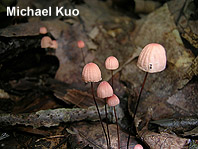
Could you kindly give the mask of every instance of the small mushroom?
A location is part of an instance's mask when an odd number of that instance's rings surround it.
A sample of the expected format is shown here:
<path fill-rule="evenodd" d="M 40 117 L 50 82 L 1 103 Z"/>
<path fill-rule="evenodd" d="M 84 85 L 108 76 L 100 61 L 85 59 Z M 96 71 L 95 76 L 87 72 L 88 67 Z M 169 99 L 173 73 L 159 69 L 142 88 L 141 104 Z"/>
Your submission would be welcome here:
<path fill-rule="evenodd" d="M 112 56 L 110 56 L 106 59 L 105 64 L 106 69 L 111 70 L 112 76 L 112 89 L 113 87 L 113 70 L 115 70 L 119 67 L 119 63 L 116 57 Z"/>
<path fill-rule="evenodd" d="M 111 70 L 115 70 L 119 67 L 119 63 L 116 57 L 112 56 L 110 56 L 106 59 L 105 64 L 106 69 Z"/>
<path fill-rule="evenodd" d="M 85 57 L 82 47 L 83 49 L 85 47 L 85 43 L 81 40 L 79 40 L 77 44 L 79 46 L 77 47 L 81 49 L 81 51 L 84 64 L 85 65 L 86 64 Z"/>
<path fill-rule="evenodd" d="M 112 95 L 114 96 L 109 97 L 107 100 L 107 104 L 111 107 L 113 107 L 116 121 L 117 129 L 118 143 L 118 149 L 120 149 L 120 143 L 119 130 L 118 121 L 116 111 L 115 106 L 119 104 L 120 102 L 119 98 L 114 94 Z"/>
<path fill-rule="evenodd" d="M 94 101 L 98 114 L 102 128 L 106 139 L 107 144 L 107 148 L 109 146 L 108 144 L 108 140 L 106 132 L 104 126 L 102 122 L 102 120 L 99 110 L 98 105 L 95 98 L 94 92 L 94 88 L 93 84 L 94 82 L 98 82 L 103 79 L 101 77 L 101 72 L 98 66 L 94 63 L 89 63 L 85 65 L 82 72 L 82 78 L 85 83 L 89 83 L 90 81 L 91 85 L 91 88 Z"/>
<path fill-rule="evenodd" d="M 106 119 L 107 133 L 109 141 L 108 143 L 111 147 L 110 133 L 109 135 L 108 119 L 107 118 L 108 116 L 106 103 L 106 101 L 107 103 L 106 98 L 112 96 L 113 94 L 113 90 L 109 83 L 106 81 L 104 81 L 100 83 L 97 89 L 97 95 L 100 99 L 101 98 L 105 99 L 105 109 Z"/>
<path fill-rule="evenodd" d="M 118 97 L 114 94 L 112 96 L 107 99 L 107 103 L 110 107 L 114 107 L 120 103 L 120 101 Z"/>
<path fill-rule="evenodd" d="M 82 72 L 82 78 L 85 83 L 94 82 L 98 82 L 102 80 L 101 76 L 101 72 L 98 66 L 94 63 L 89 63 L 85 65 Z"/>
<path fill-rule="evenodd" d="M 155 43 L 151 43 L 144 47 L 144 48 L 141 52 L 138 59 L 137 66 L 142 70 L 151 73 L 160 72 L 164 70 L 166 66 L 166 52 L 164 48 L 164 47 L 159 44 Z"/>
<path fill-rule="evenodd" d="M 50 37 L 46 36 L 42 38 L 41 41 L 41 48 L 47 48 L 52 46 L 52 39 Z"/>
<path fill-rule="evenodd" d="M 58 47 L 58 44 L 56 40 L 52 40 L 52 46 L 51 44 L 50 48 L 55 49 L 59 48 Z"/>
<path fill-rule="evenodd" d="M 40 34 L 47 34 L 47 28 L 45 27 L 40 27 Z"/>
<path fill-rule="evenodd" d="M 104 81 L 100 83 L 97 89 L 97 96 L 100 98 L 105 98 L 109 97 L 113 95 L 113 90 L 109 83 L 106 81 Z"/>
<path fill-rule="evenodd" d="M 149 72 L 150 73 L 154 73 L 163 71 L 166 67 L 166 60 L 167 62 L 166 56 L 166 52 L 163 46 L 157 43 L 153 43 L 146 45 L 141 52 L 138 59 L 137 66 L 142 70 L 146 72 L 138 97 L 137 102 L 132 120 L 134 124 L 134 121 L 137 111 L 141 96 L 143 89 Z M 127 144 L 127 149 L 128 149 L 130 137 L 130 132 L 129 134 Z M 137 134 L 136 130 L 135 128 L 135 133 Z"/>
<path fill-rule="evenodd" d="M 134 149 L 143 149 L 142 145 L 138 144 L 136 145 L 135 145 Z"/>
<path fill-rule="evenodd" d="M 83 41 L 81 40 L 79 40 L 78 43 L 78 47 L 82 49 L 83 47 L 84 49 L 85 45 Z"/>

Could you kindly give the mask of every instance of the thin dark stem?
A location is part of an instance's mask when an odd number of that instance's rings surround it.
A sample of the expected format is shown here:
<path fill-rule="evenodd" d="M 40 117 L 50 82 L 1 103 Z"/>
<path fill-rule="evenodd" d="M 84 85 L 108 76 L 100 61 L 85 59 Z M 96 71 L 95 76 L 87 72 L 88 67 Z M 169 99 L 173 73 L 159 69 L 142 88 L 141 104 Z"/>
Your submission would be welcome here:
<path fill-rule="evenodd" d="M 94 92 L 93 82 L 91 82 L 91 85 L 92 93 L 95 105 L 98 113 L 101 125 L 106 138 L 107 145 L 107 149 L 109 147 L 108 142 L 108 140 L 106 132 L 104 126 L 102 122 L 102 120 L 99 110 L 95 97 Z"/>
<path fill-rule="evenodd" d="M 120 149 L 120 141 L 119 132 L 118 119 L 117 118 L 115 106 L 114 107 L 114 112 L 116 120 L 117 130 L 118 144 L 118 149 Z"/>
<path fill-rule="evenodd" d="M 112 78 L 112 89 L 113 87 L 113 70 L 111 70 Z"/>
<path fill-rule="evenodd" d="M 133 117 L 133 121 L 134 121 L 137 111 L 140 100 L 143 89 L 148 75 L 148 72 L 146 72 L 142 86 L 139 94 L 137 102 L 134 113 Z"/>
<path fill-rule="evenodd" d="M 148 72 L 146 72 L 142 86 L 138 97 L 137 102 L 134 113 L 132 120 L 134 124 L 134 121 L 137 111 L 140 100 L 143 89 L 148 75 Z M 127 149 L 128 149 L 129 145 L 130 137 L 130 131 L 129 134 L 127 144 Z M 135 133 L 136 134 L 137 134 L 136 130 Z"/>
<path fill-rule="evenodd" d="M 107 133 L 108 137 L 109 141 L 108 139 L 109 143 L 108 141 L 109 146 L 111 146 L 111 142 L 110 137 L 108 123 L 108 117 L 107 119 L 108 116 L 106 102 L 106 98 L 105 101 L 105 109 L 106 119 Z"/>
<path fill-rule="evenodd" d="M 83 59 L 84 65 L 86 64 L 85 59 L 84 53 L 82 48 L 80 48 L 81 50 L 82 55 Z"/>

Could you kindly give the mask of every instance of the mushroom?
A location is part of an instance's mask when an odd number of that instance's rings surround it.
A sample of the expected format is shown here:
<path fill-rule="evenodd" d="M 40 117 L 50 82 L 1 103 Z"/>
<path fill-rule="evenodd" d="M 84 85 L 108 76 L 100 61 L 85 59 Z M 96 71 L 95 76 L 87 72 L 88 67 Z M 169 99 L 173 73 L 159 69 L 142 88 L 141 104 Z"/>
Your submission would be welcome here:
<path fill-rule="evenodd" d="M 52 40 L 52 46 L 51 44 L 50 48 L 55 49 L 59 48 L 58 47 L 58 44 L 56 40 Z"/>
<path fill-rule="evenodd" d="M 120 149 L 120 143 L 119 132 L 118 121 L 116 111 L 115 106 L 119 104 L 120 102 L 119 98 L 114 94 L 112 96 L 107 99 L 107 103 L 109 106 L 114 108 L 114 112 L 116 121 L 117 129 L 118 143 L 118 149 Z"/>
<path fill-rule="evenodd" d="M 107 133 L 109 141 L 108 144 L 111 146 L 110 134 L 109 133 L 108 122 L 107 118 L 108 116 L 106 102 L 106 98 L 112 96 L 113 94 L 113 90 L 109 83 L 106 81 L 104 81 L 100 83 L 97 89 L 97 95 L 100 99 L 101 98 L 105 99 L 105 109 L 106 119 Z"/>
<path fill-rule="evenodd" d="M 166 67 L 166 52 L 163 46 L 157 43 L 151 43 L 147 45 L 146 45 L 141 52 L 138 59 L 137 66 L 142 70 L 146 72 L 142 86 L 138 96 L 137 103 L 135 107 L 135 109 L 133 117 L 133 123 L 137 112 L 137 111 L 140 100 L 141 95 L 148 75 L 148 73 L 154 73 L 163 71 Z M 130 133 L 129 133 L 127 145 L 127 149 L 128 149 L 130 137 Z"/>
<path fill-rule="evenodd" d="M 112 56 L 110 56 L 106 59 L 105 64 L 106 69 L 111 70 L 112 76 L 112 88 L 113 86 L 113 70 L 115 70 L 119 67 L 119 63 L 116 57 Z"/>
<path fill-rule="evenodd" d="M 46 34 L 47 32 L 47 28 L 45 27 L 40 27 L 40 32 L 39 30 L 40 34 Z"/>
<path fill-rule="evenodd" d="M 115 70 L 119 67 L 119 63 L 116 57 L 112 56 L 110 56 L 106 59 L 105 64 L 106 69 L 111 70 L 112 78 L 112 88 L 114 88 L 113 85 L 113 70 Z M 118 144 L 120 147 L 119 136 L 119 129 L 117 129 L 118 139 Z M 115 108 L 114 106 L 114 110 L 115 112 Z M 118 128 L 118 124 L 117 122 L 117 126 Z"/>
<path fill-rule="evenodd" d="M 47 48 L 52 46 L 52 39 L 50 37 L 46 36 L 44 36 L 41 40 L 41 48 Z"/>
<path fill-rule="evenodd" d="M 142 145 L 138 144 L 136 145 L 135 145 L 134 149 L 143 149 Z"/>
<path fill-rule="evenodd" d="M 86 64 L 85 59 L 85 57 L 83 51 L 84 46 L 85 48 L 85 43 L 81 40 L 79 40 L 77 44 L 79 46 L 77 47 L 81 49 L 81 51 L 84 64 L 85 65 Z"/>
<path fill-rule="evenodd" d="M 95 97 L 94 92 L 94 88 L 93 84 L 94 82 L 98 82 L 103 79 L 101 77 L 101 72 L 98 66 L 94 63 L 89 63 L 85 65 L 82 72 L 82 78 L 85 83 L 89 83 L 89 82 L 91 83 L 91 87 L 93 98 L 98 114 L 102 128 L 106 139 L 107 145 L 108 148 L 109 144 L 108 146 L 108 140 L 106 132 L 104 126 L 102 122 L 102 120 L 99 110 Z"/>

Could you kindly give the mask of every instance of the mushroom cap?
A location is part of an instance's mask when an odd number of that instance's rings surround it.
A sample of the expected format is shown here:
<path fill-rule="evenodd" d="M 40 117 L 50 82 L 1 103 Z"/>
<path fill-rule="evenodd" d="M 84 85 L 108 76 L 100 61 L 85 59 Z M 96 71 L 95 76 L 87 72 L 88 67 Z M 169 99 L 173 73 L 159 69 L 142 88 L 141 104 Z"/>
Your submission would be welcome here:
<path fill-rule="evenodd" d="M 78 47 L 80 48 L 84 48 L 85 46 L 84 42 L 81 40 L 79 40 L 78 43 Z"/>
<path fill-rule="evenodd" d="M 109 83 L 106 81 L 104 81 L 100 83 L 97 89 L 97 96 L 100 98 L 105 98 L 109 97 L 113 95 L 113 90 Z"/>
<path fill-rule="evenodd" d="M 112 56 L 110 56 L 106 59 L 105 64 L 106 69 L 110 70 L 114 70 L 118 68 L 119 67 L 119 63 L 116 57 Z"/>
<path fill-rule="evenodd" d="M 85 83 L 92 82 L 98 82 L 103 79 L 101 77 L 101 72 L 98 66 L 94 63 L 89 63 L 85 65 L 82 72 L 82 78 Z"/>
<path fill-rule="evenodd" d="M 143 149 L 142 145 L 138 144 L 136 145 L 135 145 L 134 149 Z"/>
<path fill-rule="evenodd" d="M 50 37 L 46 36 L 42 38 L 41 41 L 41 48 L 46 48 L 51 47 L 52 43 L 52 39 Z"/>
<path fill-rule="evenodd" d="M 50 48 L 57 49 L 58 48 L 58 44 L 56 40 L 52 40 L 52 46 L 51 44 Z"/>
<path fill-rule="evenodd" d="M 47 28 L 45 27 L 40 27 L 40 32 L 39 30 L 40 34 L 46 34 L 47 32 Z"/>
<path fill-rule="evenodd" d="M 120 102 L 119 98 L 114 94 L 112 96 L 107 99 L 107 103 L 110 107 L 118 105 Z"/>
<path fill-rule="evenodd" d="M 151 43 L 151 44 L 146 45 L 141 52 L 138 59 L 137 66 L 142 70 L 151 73 L 159 72 L 163 71 L 166 67 L 166 52 L 163 46 L 159 44 L 155 43 Z"/>

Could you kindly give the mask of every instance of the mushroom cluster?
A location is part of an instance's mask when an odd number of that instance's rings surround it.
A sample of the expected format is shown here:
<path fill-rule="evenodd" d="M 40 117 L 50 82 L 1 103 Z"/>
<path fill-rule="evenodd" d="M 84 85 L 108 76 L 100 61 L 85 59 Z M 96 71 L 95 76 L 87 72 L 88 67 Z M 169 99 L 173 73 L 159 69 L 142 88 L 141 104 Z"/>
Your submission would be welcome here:
<path fill-rule="evenodd" d="M 41 48 L 46 48 L 57 49 L 58 48 L 58 44 L 56 40 L 52 40 L 49 36 L 44 36 L 41 40 Z M 47 28 L 45 27 L 40 27 L 39 33 L 42 34 L 47 34 Z"/>
<path fill-rule="evenodd" d="M 118 145 L 118 149 L 120 149 L 120 143 L 119 132 L 118 119 L 116 113 L 116 106 L 119 105 L 120 101 L 118 97 L 115 94 L 113 90 L 113 71 L 119 68 L 119 62 L 116 57 L 112 56 L 111 56 L 106 59 L 105 64 L 106 69 L 111 71 L 112 79 L 111 77 L 112 82 L 111 86 L 107 81 L 103 81 L 98 85 L 97 92 L 97 96 L 100 98 L 104 99 L 105 107 L 106 124 L 107 130 L 107 134 L 103 124 L 99 109 L 95 97 L 94 92 L 94 82 L 98 82 L 102 80 L 100 68 L 94 63 L 89 63 L 84 66 L 82 73 L 82 78 L 85 83 L 91 83 L 91 87 L 93 98 L 98 114 L 104 135 L 106 139 L 107 147 L 108 149 L 111 148 L 111 142 L 109 129 L 108 122 L 108 115 L 107 104 L 109 107 L 113 107 L 116 121 L 117 129 Z M 143 81 L 142 86 L 139 93 L 133 117 L 133 124 L 135 118 L 143 89 L 148 75 L 148 73 L 155 73 L 163 71 L 166 67 L 166 52 L 163 46 L 159 44 L 155 43 L 151 43 L 151 44 L 146 45 L 141 52 L 138 59 L 137 66 L 142 70 L 146 72 L 145 77 Z M 84 63 L 85 63 L 85 60 L 84 55 L 82 50 L 85 46 L 84 42 L 79 40 L 77 44 L 79 49 L 81 49 Z M 139 144 L 138 144 L 134 147 L 137 149 L 143 149 L 143 147 Z M 127 143 L 127 149 L 128 149 L 129 146 L 130 132 L 129 135 Z M 135 132 L 136 134 L 137 136 L 137 132 Z"/>
<path fill-rule="evenodd" d="M 112 87 L 107 81 L 103 81 L 98 85 L 97 92 L 97 96 L 100 98 L 104 99 L 105 104 L 105 108 L 106 122 L 107 134 L 103 124 L 101 116 L 96 99 L 95 98 L 94 91 L 94 87 L 93 83 L 96 82 L 102 81 L 101 72 L 98 66 L 94 63 L 89 63 L 85 65 L 82 72 L 82 78 L 85 83 L 91 83 L 91 87 L 93 98 L 98 114 L 100 121 L 101 126 L 105 137 L 106 138 L 107 148 L 111 149 L 111 142 L 109 129 L 108 122 L 108 116 L 107 105 L 111 107 L 114 107 L 114 111 L 116 119 L 117 126 L 118 142 L 118 148 L 120 148 L 119 132 L 118 121 L 117 119 L 115 106 L 119 104 L 119 99 L 113 92 L 113 77 L 112 80 Z M 109 57 L 108 57 L 105 63 L 106 69 L 112 70 L 112 71 L 118 68 L 119 67 L 119 63 L 117 59 L 115 57 L 111 56 Z M 78 46 L 80 49 L 84 48 L 85 45 L 83 41 L 78 41 Z M 82 54 L 83 56 L 85 55 L 83 54 Z"/>

